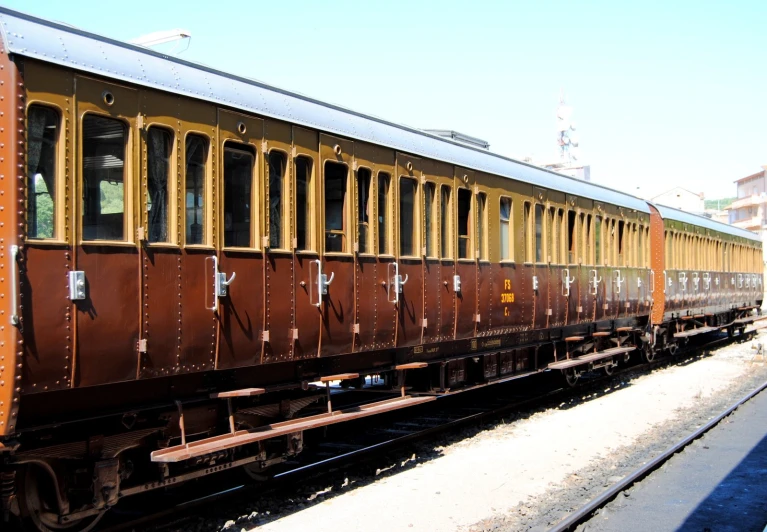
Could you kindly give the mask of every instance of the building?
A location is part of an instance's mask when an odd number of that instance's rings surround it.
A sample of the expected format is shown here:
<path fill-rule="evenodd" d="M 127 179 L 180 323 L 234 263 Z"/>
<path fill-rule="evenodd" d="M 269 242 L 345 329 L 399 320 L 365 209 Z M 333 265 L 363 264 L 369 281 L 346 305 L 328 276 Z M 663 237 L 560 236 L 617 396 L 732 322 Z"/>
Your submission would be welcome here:
<path fill-rule="evenodd" d="M 762 236 L 764 258 L 767 262 L 767 165 L 764 165 L 760 171 L 735 181 L 737 188 L 737 199 L 729 206 L 729 224 L 758 233 Z"/>
<path fill-rule="evenodd" d="M 681 187 L 676 187 L 650 199 L 651 202 L 675 208 L 687 212 L 698 214 L 703 214 L 705 210 L 704 203 L 704 194 L 692 192 Z"/>

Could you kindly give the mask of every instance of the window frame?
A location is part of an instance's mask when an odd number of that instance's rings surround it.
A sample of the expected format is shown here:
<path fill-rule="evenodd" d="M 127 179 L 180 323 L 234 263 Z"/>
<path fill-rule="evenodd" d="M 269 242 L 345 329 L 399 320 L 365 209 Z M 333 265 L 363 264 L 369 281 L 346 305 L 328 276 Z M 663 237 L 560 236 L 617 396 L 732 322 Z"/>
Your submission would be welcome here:
<path fill-rule="evenodd" d="M 165 123 L 159 122 L 152 122 L 146 125 L 146 135 L 143 140 L 143 147 L 147 150 L 145 160 L 146 164 L 149 164 L 148 148 L 146 142 L 149 132 L 153 127 L 170 133 L 170 147 L 167 187 L 168 191 L 168 242 L 150 242 L 149 213 L 148 209 L 149 187 L 148 174 L 146 188 L 146 198 L 142 197 L 141 202 L 142 215 L 139 220 L 146 218 L 145 235 L 145 244 L 150 247 L 171 248 L 178 248 L 178 218 L 177 214 L 178 206 L 178 182 L 179 178 L 177 153 L 178 145 L 175 131 Z"/>
<path fill-rule="evenodd" d="M 292 180 L 292 186 L 294 193 L 290 199 L 293 206 L 293 222 L 294 234 L 290 237 L 296 240 L 292 250 L 298 254 L 306 253 L 316 255 L 317 251 L 316 228 L 316 167 L 314 159 L 310 156 L 305 154 L 299 154 L 291 158 Z M 299 211 L 298 198 L 298 181 L 297 162 L 302 159 L 308 161 L 309 165 L 309 170 L 307 174 L 306 210 L 307 222 L 306 248 L 302 249 L 298 247 L 298 215 Z"/>
<path fill-rule="evenodd" d="M 500 262 L 505 263 L 513 263 L 515 262 L 513 224 L 513 208 L 514 202 L 511 196 L 500 195 L 498 204 L 499 208 L 499 214 L 498 218 L 499 222 L 499 234 L 498 236 L 500 245 L 499 250 L 500 258 Z M 505 222 L 507 225 L 507 241 L 506 243 L 509 257 L 505 258 L 503 256 L 503 249 L 502 232 L 500 228 Z M 502 214 L 503 212 L 502 205 L 505 199 L 509 204 L 508 218 L 504 219 Z"/>
<path fill-rule="evenodd" d="M 376 173 L 375 185 L 376 195 L 375 211 L 376 215 L 376 221 L 375 228 L 376 254 L 380 257 L 394 258 L 394 252 L 395 244 L 393 236 L 393 228 L 392 221 L 393 217 L 392 198 L 392 172 L 388 172 L 383 170 L 378 170 Z M 383 225 L 385 230 L 382 241 L 381 237 L 381 215 L 380 211 L 381 201 L 381 195 L 380 186 L 382 178 L 385 180 L 387 187 L 384 198 L 384 203 L 385 215 L 383 221 Z M 382 252 L 381 247 L 382 242 L 386 249 Z"/>
<path fill-rule="evenodd" d="M 221 205 L 221 249 L 228 251 L 260 251 L 259 246 L 260 242 L 259 219 L 260 221 L 259 188 L 260 184 L 259 177 L 259 154 L 264 155 L 252 144 L 239 141 L 235 139 L 226 139 L 222 142 L 221 149 L 221 197 L 220 201 Z M 251 246 L 228 246 L 225 244 L 226 240 L 225 217 L 226 213 L 225 206 L 225 194 L 226 182 L 224 170 L 225 159 L 225 155 L 228 145 L 236 150 L 250 153 L 253 157 L 253 166 L 251 174 L 251 187 L 250 198 L 251 202 L 250 217 L 250 228 Z"/>
<path fill-rule="evenodd" d="M 398 183 L 397 196 L 398 200 L 397 219 L 397 244 L 397 257 L 413 259 L 421 257 L 420 250 L 420 228 L 421 224 L 419 204 L 421 196 L 420 194 L 419 179 L 405 174 L 401 174 L 398 179 Z M 403 233 L 402 226 L 402 183 L 406 180 L 413 184 L 413 213 L 411 253 L 407 254 L 403 253 L 403 242 L 402 237 Z"/>
<path fill-rule="evenodd" d="M 350 199 L 350 189 L 353 193 L 356 187 L 356 182 L 351 189 L 350 184 L 352 173 L 356 179 L 356 172 L 352 172 L 351 166 L 344 160 L 324 159 L 322 165 L 322 217 L 321 221 L 322 233 L 322 255 L 337 256 L 350 256 L 354 254 L 350 236 L 352 220 L 356 218 L 356 209 L 351 205 L 355 198 Z M 327 200 L 326 196 L 327 184 L 327 168 L 329 164 L 346 168 L 346 178 L 344 198 L 342 209 L 342 230 L 328 230 L 327 225 Z M 327 237 L 328 233 L 342 235 L 342 251 L 327 251 Z"/>
<path fill-rule="evenodd" d="M 374 225 L 372 220 L 378 216 L 372 203 L 372 198 L 374 195 L 374 183 L 375 175 L 372 168 L 366 165 L 356 167 L 354 184 L 355 190 L 355 204 L 354 208 L 355 232 L 355 241 L 354 245 L 357 253 L 364 256 L 374 256 L 378 241 L 374 237 Z M 363 251 L 360 247 L 361 222 L 359 209 L 361 196 L 359 188 L 360 178 L 360 171 L 366 171 L 368 174 L 368 182 L 367 187 L 368 193 L 367 201 L 368 221 L 363 223 L 367 226 L 367 249 Z M 376 200 L 377 202 L 377 195 L 375 195 Z"/>
<path fill-rule="evenodd" d="M 53 208 L 53 236 L 49 238 L 43 237 L 30 237 L 28 220 L 24 227 L 25 242 L 36 245 L 58 245 L 68 243 L 70 237 L 67 233 L 64 212 L 66 205 L 66 173 L 68 165 L 63 147 L 67 140 L 67 136 L 62 127 L 64 120 L 65 113 L 61 106 L 51 102 L 34 99 L 30 99 L 27 103 L 24 116 L 25 133 L 29 131 L 29 117 L 30 109 L 34 107 L 40 107 L 48 109 L 54 112 L 58 119 L 54 153 L 54 184 L 56 197 L 52 198 Z M 28 160 L 25 160 L 23 171 L 25 180 L 25 217 L 29 210 L 28 204 L 30 196 L 29 189 Z M 25 136 L 24 150 L 28 150 L 29 139 Z"/>
<path fill-rule="evenodd" d="M 121 115 L 116 116 L 89 110 L 82 113 L 79 119 L 79 131 L 77 135 L 77 148 L 79 159 L 75 165 L 77 199 L 75 197 L 77 225 L 77 246 L 104 245 L 122 247 L 135 247 L 137 241 L 134 226 L 134 194 L 133 189 L 135 185 L 133 150 L 134 137 L 132 124 L 129 117 L 125 117 Z M 124 170 L 123 179 L 124 192 L 123 213 L 124 218 L 123 239 L 119 240 L 108 239 L 100 240 L 84 239 L 82 192 L 84 180 L 83 171 L 84 157 L 83 153 L 84 143 L 84 122 L 89 115 L 119 122 L 125 127 L 125 137 L 123 166 Z"/>
<path fill-rule="evenodd" d="M 212 139 L 209 135 L 197 130 L 189 130 L 185 132 L 183 139 L 183 149 L 181 159 L 183 162 L 182 179 L 183 203 L 183 236 L 182 240 L 184 248 L 199 249 L 215 249 L 215 245 L 212 241 L 212 174 L 213 156 L 211 152 Z M 202 243 L 196 244 L 189 244 L 186 237 L 187 229 L 187 206 L 186 202 L 187 166 L 186 160 L 187 148 L 187 139 L 191 136 L 196 136 L 205 139 L 206 143 L 206 155 L 204 164 L 203 187 L 203 196 L 204 200 L 203 211 L 203 234 Z"/>

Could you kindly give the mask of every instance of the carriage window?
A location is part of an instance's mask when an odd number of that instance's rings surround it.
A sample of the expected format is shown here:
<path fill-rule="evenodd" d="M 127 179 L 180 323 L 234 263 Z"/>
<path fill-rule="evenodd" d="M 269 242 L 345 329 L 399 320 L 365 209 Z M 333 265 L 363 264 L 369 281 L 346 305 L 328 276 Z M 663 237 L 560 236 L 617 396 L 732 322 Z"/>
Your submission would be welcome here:
<path fill-rule="evenodd" d="M 576 258 L 576 254 L 575 256 L 577 235 L 576 230 L 576 213 L 569 209 L 568 214 L 567 246 L 568 252 L 568 264 L 575 264 Z"/>
<path fill-rule="evenodd" d="M 567 243 L 567 239 L 565 235 L 565 218 L 564 209 L 558 209 L 557 214 L 556 230 L 558 231 L 559 251 L 559 264 L 565 264 L 567 260 L 567 251 L 566 247 Z"/>
<path fill-rule="evenodd" d="M 252 151 L 244 146 L 225 145 L 224 156 L 224 245 L 228 247 L 253 247 L 253 241 L 251 231 L 253 171 L 255 162 L 255 157 Z"/>
<path fill-rule="evenodd" d="M 471 207 L 472 195 L 471 191 L 464 189 L 458 189 L 458 255 L 459 259 L 471 258 L 472 252 L 471 246 L 470 223 Z"/>
<path fill-rule="evenodd" d="M 596 216 L 595 219 L 595 265 L 602 265 L 602 233 L 603 229 L 602 218 L 601 216 Z"/>
<path fill-rule="evenodd" d="M 147 204 L 148 226 L 148 242 L 170 242 L 169 217 L 168 179 L 170 172 L 171 135 L 167 130 L 155 127 L 150 127 L 147 132 L 147 183 L 148 193 Z"/>
<path fill-rule="evenodd" d="M 512 202 L 510 198 L 503 197 L 500 201 L 500 242 L 501 260 L 509 260 L 512 258 L 510 252 L 512 248 L 510 235 L 511 237 L 510 224 Z"/>
<path fill-rule="evenodd" d="M 548 261 L 553 264 L 558 264 L 558 258 L 557 237 L 558 233 L 555 225 L 556 221 L 556 208 L 550 207 L 548 210 L 547 222 L 548 226 L 547 234 L 548 252 Z"/>
<path fill-rule="evenodd" d="M 535 261 L 539 263 L 543 261 L 544 248 L 543 241 L 543 206 L 539 204 L 535 204 L 535 218 L 534 222 L 535 226 Z"/>
<path fill-rule="evenodd" d="M 528 201 L 524 203 L 523 218 L 522 243 L 524 250 L 524 262 L 531 262 L 531 255 L 532 250 L 530 249 L 529 236 L 531 230 L 530 227 L 531 212 L 530 214 L 531 205 Z"/>
<path fill-rule="evenodd" d="M 205 222 L 204 207 L 205 179 L 208 145 L 206 138 L 195 135 L 189 135 L 186 140 L 186 181 L 185 185 L 186 225 L 186 243 L 192 245 L 203 244 L 205 240 L 204 235 Z"/>
<path fill-rule="evenodd" d="M 432 257 L 436 256 L 434 232 L 434 221 L 435 189 L 435 184 L 430 182 L 425 184 L 424 188 L 425 202 L 425 232 L 426 256 Z"/>
<path fill-rule="evenodd" d="M 268 156 L 269 168 L 269 220 L 270 248 L 279 249 L 284 248 L 283 231 L 283 218 L 286 208 L 283 198 L 283 184 L 285 172 L 286 156 L 283 152 L 275 151 L 271 151 Z"/>
<path fill-rule="evenodd" d="M 407 256 L 413 256 L 415 253 L 415 247 L 416 229 L 415 225 L 416 219 L 416 205 L 415 201 L 416 189 L 416 182 L 412 179 L 401 177 L 400 180 L 400 255 Z"/>
<path fill-rule="evenodd" d="M 311 197 L 311 182 L 312 160 L 306 157 L 297 157 L 295 160 L 296 182 L 296 248 L 299 250 L 308 250 L 313 249 L 311 241 L 311 219 L 310 215 Z"/>
<path fill-rule="evenodd" d="M 27 188 L 28 192 L 27 219 L 27 234 L 29 238 L 55 238 L 56 160 L 56 144 L 58 139 L 59 117 L 55 110 L 37 105 L 33 105 L 28 109 L 27 166 Z"/>
<path fill-rule="evenodd" d="M 644 260 L 644 227 L 640 225 L 638 231 L 638 244 L 637 267 L 645 267 Z"/>
<path fill-rule="evenodd" d="M 450 210 L 450 186 L 443 185 L 441 189 L 441 198 L 440 202 L 441 208 L 441 258 L 452 258 L 451 241 L 452 232 Z"/>
<path fill-rule="evenodd" d="M 358 227 L 359 236 L 358 244 L 360 253 L 370 253 L 369 247 L 370 243 L 369 210 L 370 189 L 371 171 L 365 168 L 361 168 L 357 171 Z"/>
<path fill-rule="evenodd" d="M 346 201 L 348 169 L 346 165 L 327 161 L 325 165 L 324 201 L 325 209 L 325 252 L 347 252 L 346 235 L 347 222 L 346 217 Z"/>
<path fill-rule="evenodd" d="M 118 120 L 88 115 L 83 119 L 83 165 L 82 170 L 83 188 L 82 230 L 84 240 L 125 240 L 125 148 L 127 133 L 124 123 Z"/>
<path fill-rule="evenodd" d="M 618 254 L 619 258 L 618 263 L 619 266 L 626 266 L 625 254 L 624 245 L 624 235 L 625 221 L 618 221 Z"/>
<path fill-rule="evenodd" d="M 388 174 L 379 171 L 378 178 L 378 204 L 377 208 L 378 224 L 378 250 L 379 254 L 390 254 L 387 238 L 387 228 L 389 217 L 389 196 L 390 178 Z"/>
<path fill-rule="evenodd" d="M 592 254 L 593 246 L 592 240 L 593 236 L 592 225 L 592 215 L 586 215 L 585 234 L 585 251 L 584 262 L 588 264 L 593 264 L 593 258 Z"/>
<path fill-rule="evenodd" d="M 477 218 L 478 228 L 477 237 L 479 240 L 478 244 L 479 260 L 488 260 L 486 234 L 485 234 L 487 225 L 486 218 L 486 194 L 480 192 L 477 196 Z"/>

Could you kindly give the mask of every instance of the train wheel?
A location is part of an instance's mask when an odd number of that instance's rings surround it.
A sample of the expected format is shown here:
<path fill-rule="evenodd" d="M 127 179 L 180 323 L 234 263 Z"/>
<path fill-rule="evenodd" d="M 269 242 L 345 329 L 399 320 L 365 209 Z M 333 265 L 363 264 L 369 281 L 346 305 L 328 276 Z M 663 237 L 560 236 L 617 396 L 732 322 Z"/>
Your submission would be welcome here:
<path fill-rule="evenodd" d="M 95 527 L 104 515 L 105 511 L 92 516 L 74 521 L 63 523 L 59 522 L 60 513 L 55 493 L 56 487 L 52 478 L 43 468 L 29 465 L 21 473 L 19 500 L 24 524 L 28 529 L 43 532 L 54 532 L 58 531 L 75 532 L 86 532 Z"/>
<path fill-rule="evenodd" d="M 678 344 L 676 343 L 672 343 L 667 346 L 667 349 L 670 355 L 673 356 L 677 353 L 678 349 Z"/>
<path fill-rule="evenodd" d="M 578 374 L 573 367 L 563 370 L 563 375 L 568 386 L 573 387 L 575 386 L 579 378 Z"/>
<path fill-rule="evenodd" d="M 642 351 L 642 356 L 644 360 L 648 363 L 653 362 L 656 356 L 656 353 L 652 346 L 648 342 L 644 347 Z"/>
<path fill-rule="evenodd" d="M 615 366 L 614 367 L 612 363 L 610 363 L 604 366 L 603 365 L 603 370 L 606 376 L 612 376 L 614 372 Z"/>

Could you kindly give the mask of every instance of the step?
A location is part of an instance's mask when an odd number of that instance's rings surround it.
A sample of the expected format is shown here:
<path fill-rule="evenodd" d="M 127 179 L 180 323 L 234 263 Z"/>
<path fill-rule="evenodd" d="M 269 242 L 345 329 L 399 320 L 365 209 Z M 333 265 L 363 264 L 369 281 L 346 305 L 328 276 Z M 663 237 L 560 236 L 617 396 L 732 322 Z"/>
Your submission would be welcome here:
<path fill-rule="evenodd" d="M 311 416 L 263 426 L 251 431 L 242 430 L 233 433 L 216 436 L 188 443 L 151 452 L 151 462 L 171 463 L 178 462 L 220 451 L 294 433 L 353 420 L 434 401 L 437 397 L 431 396 L 407 396 L 377 402 L 347 409 L 338 410 L 333 412 Z"/>
<path fill-rule="evenodd" d="M 547 369 L 565 369 L 594 362 L 606 358 L 632 351 L 637 348 L 634 346 L 621 346 L 590 354 L 580 357 L 549 364 Z"/>
<path fill-rule="evenodd" d="M 688 330 L 676 333 L 674 335 L 675 338 L 683 338 L 697 335 L 719 330 L 719 327 L 711 327 L 707 326 Z"/>

